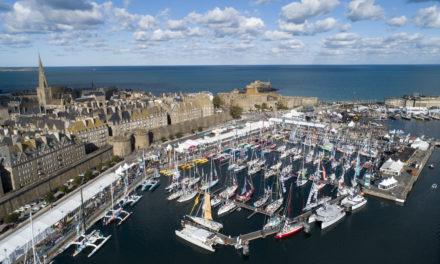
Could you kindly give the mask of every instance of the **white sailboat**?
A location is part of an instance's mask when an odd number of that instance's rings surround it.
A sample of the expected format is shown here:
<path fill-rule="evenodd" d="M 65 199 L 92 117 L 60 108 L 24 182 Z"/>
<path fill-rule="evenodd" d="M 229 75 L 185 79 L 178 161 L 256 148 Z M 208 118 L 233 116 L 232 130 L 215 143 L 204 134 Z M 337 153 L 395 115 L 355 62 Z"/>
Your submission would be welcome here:
<path fill-rule="evenodd" d="M 221 223 L 214 221 L 212 217 L 210 201 L 210 197 L 209 193 L 205 193 L 204 198 L 203 208 L 202 217 L 201 217 L 189 215 L 185 216 L 192 221 L 209 229 L 217 232 L 224 227 Z M 195 204 L 195 206 L 198 202 L 198 197 Z"/>

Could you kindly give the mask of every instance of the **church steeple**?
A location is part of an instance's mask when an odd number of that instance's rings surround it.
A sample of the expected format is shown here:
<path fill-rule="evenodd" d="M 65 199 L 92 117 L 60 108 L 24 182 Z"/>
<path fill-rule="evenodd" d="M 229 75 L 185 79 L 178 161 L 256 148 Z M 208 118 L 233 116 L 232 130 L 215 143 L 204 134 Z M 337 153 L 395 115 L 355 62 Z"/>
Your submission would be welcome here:
<path fill-rule="evenodd" d="M 48 86 L 46 78 L 43 67 L 41 59 L 40 54 L 38 54 L 39 64 L 39 88 L 46 89 L 48 88 Z"/>
<path fill-rule="evenodd" d="M 47 103 L 48 105 L 52 99 L 52 92 L 50 87 L 48 86 L 42 63 L 40 56 L 40 54 L 38 54 L 39 66 L 39 86 L 36 88 L 38 100 L 40 106 L 46 107 Z"/>

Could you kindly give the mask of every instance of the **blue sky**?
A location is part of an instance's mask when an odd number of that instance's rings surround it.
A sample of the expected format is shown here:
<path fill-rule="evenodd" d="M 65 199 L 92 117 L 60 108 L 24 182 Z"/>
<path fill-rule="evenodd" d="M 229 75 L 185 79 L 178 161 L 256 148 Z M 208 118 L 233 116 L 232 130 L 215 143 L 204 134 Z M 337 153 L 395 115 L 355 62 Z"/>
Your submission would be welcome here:
<path fill-rule="evenodd" d="M 138 0 L 104 1 L 72 0 L 0 0 L 0 66 L 36 66 L 39 51 L 46 66 L 155 65 L 210 65 L 233 64 L 440 64 L 440 0 L 297 0 L 293 1 L 275 0 L 203 0 L 142 1 Z"/>

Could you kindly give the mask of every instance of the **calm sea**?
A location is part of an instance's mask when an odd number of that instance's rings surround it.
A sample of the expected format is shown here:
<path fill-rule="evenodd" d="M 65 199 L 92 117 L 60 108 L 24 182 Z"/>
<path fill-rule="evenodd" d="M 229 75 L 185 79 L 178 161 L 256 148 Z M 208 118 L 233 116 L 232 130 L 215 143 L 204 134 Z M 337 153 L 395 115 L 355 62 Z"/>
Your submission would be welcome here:
<path fill-rule="evenodd" d="M 155 94 L 166 92 L 186 92 L 209 91 L 214 93 L 230 91 L 235 88 L 240 88 L 255 80 L 270 81 L 273 87 L 280 89 L 280 94 L 296 96 L 317 96 L 321 100 L 350 100 L 354 99 L 369 100 L 381 100 L 385 97 L 398 96 L 415 93 L 424 94 L 439 94 L 440 72 L 440 65 L 389 65 L 329 66 L 325 65 L 301 66 L 269 66 L 150 66 L 128 67 L 45 67 L 48 84 L 52 86 L 60 85 L 78 88 L 90 87 L 92 81 L 97 86 L 107 86 L 114 85 L 120 88 L 129 88 L 137 90 L 151 91 Z M 38 84 L 38 72 L 0 72 L 0 90 L 9 91 L 16 89 L 34 89 Z"/>
<path fill-rule="evenodd" d="M 403 206 L 377 199 L 369 198 L 366 206 L 359 211 L 346 216 L 342 222 L 326 231 L 322 231 L 315 225 L 310 236 L 300 233 L 281 241 L 276 241 L 273 236 L 250 242 L 251 256 L 245 260 L 240 253 L 231 247 L 218 247 L 215 253 L 207 254 L 177 239 L 174 233 L 175 229 L 180 229 L 180 218 L 191 211 L 192 204 L 180 205 L 175 201 L 169 202 L 165 199 L 164 190 L 166 177 L 162 177 L 161 186 L 154 192 L 145 192 L 143 199 L 131 210 L 135 213 L 121 226 L 102 227 L 99 223 L 95 227 L 112 236 L 105 246 L 91 258 L 87 258 L 85 253 L 74 258 L 70 256 L 74 251 L 67 251 L 56 259 L 55 263 L 202 263 L 262 263 L 355 263 L 359 264 L 382 263 L 389 264 L 440 263 L 440 189 L 430 189 L 433 183 L 440 183 L 439 173 L 440 169 L 440 152 L 437 147 L 429 162 L 433 162 L 437 165 L 435 169 L 425 169 Z M 248 220 L 249 211 L 243 210 L 220 218 L 224 225 L 223 233 L 235 235 L 261 229 L 265 221 L 263 216 L 257 215 Z M 440 130 L 440 122 L 402 121 L 387 121 L 391 128 L 404 129 L 414 135 L 424 134 L 430 137 L 437 137 Z M 292 211 L 294 215 L 298 214 L 303 202 L 307 199 L 310 183 L 302 189 L 294 188 L 292 194 L 293 200 Z M 253 178 L 256 189 L 255 196 L 261 191 L 261 174 Z M 244 174 L 240 174 L 237 179 L 242 186 Z"/>

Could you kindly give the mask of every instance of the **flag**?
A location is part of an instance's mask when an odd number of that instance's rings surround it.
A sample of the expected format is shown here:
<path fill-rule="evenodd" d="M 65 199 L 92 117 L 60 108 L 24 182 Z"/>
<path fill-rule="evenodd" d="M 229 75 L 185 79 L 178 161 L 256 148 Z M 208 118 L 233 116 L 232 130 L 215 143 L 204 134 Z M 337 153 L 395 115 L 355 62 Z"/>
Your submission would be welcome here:
<path fill-rule="evenodd" d="M 326 176 L 326 172 L 324 166 L 325 165 L 322 165 L 323 175 L 323 180 L 325 181 Z"/>

